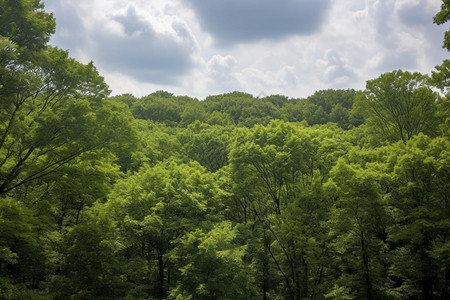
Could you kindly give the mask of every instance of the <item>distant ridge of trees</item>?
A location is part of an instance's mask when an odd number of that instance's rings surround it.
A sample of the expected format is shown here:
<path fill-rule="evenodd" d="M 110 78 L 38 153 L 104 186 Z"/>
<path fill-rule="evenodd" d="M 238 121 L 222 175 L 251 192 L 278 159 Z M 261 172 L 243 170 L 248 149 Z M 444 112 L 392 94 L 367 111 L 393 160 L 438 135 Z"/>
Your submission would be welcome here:
<path fill-rule="evenodd" d="M 173 126 L 185 126 L 196 121 L 205 122 L 209 124 L 233 124 L 239 126 L 250 127 L 256 124 L 267 124 L 273 119 L 278 119 L 290 122 L 299 122 L 306 121 L 309 125 L 324 124 L 331 122 L 337 123 L 340 128 L 347 129 L 356 127 L 363 123 L 363 117 L 350 112 L 357 92 L 353 89 L 343 90 L 330 90 L 317 92 L 305 99 L 294 99 L 279 95 L 272 95 L 259 98 L 246 93 L 235 92 L 207 97 L 202 101 L 184 96 L 175 96 L 169 92 L 159 91 L 144 97 L 138 98 L 128 94 L 113 97 L 113 99 L 127 103 L 135 118 L 150 120 Z"/>

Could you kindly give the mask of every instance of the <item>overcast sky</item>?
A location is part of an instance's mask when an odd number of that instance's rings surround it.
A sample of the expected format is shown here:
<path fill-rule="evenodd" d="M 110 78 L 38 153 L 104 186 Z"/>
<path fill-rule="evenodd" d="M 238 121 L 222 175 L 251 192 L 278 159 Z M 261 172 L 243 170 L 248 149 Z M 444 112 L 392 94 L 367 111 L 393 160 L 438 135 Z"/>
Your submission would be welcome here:
<path fill-rule="evenodd" d="M 53 12 L 57 23 L 56 33 L 51 40 L 51 44 L 70 51 L 71 56 L 85 63 L 92 60 L 115 94 L 130 93 L 136 96 L 143 96 L 158 90 L 165 90 L 180 95 L 186 95 L 203 99 L 209 95 L 238 91 L 247 92 L 256 96 L 263 92 L 268 95 L 280 94 L 296 98 L 306 97 L 318 90 L 347 88 L 364 89 L 365 81 L 377 77 L 383 73 L 398 69 L 428 73 L 438 64 L 449 57 L 448 52 L 441 47 L 444 33 L 449 27 L 433 25 L 432 18 L 440 10 L 441 0 L 76 0 L 44 0 L 46 11 Z"/>

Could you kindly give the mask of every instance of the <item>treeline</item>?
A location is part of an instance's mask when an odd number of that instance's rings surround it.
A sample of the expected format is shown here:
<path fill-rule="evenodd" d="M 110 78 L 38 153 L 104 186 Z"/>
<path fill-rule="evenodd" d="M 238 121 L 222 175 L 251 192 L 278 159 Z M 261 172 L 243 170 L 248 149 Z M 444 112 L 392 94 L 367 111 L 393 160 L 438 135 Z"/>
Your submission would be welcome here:
<path fill-rule="evenodd" d="M 170 126 L 184 127 L 196 121 L 212 125 L 235 125 L 241 127 L 251 127 L 257 124 L 266 125 L 272 120 L 277 119 L 289 122 L 297 122 L 306 121 L 308 125 L 325 124 L 330 122 L 337 123 L 342 129 L 350 129 L 363 123 L 363 118 L 359 115 L 352 114 L 351 110 L 356 91 L 351 89 L 348 90 L 333 90 L 319 91 L 305 99 L 294 99 L 279 95 L 273 95 L 262 98 L 256 98 L 247 93 L 235 92 L 222 95 L 209 96 L 201 101 L 184 96 L 177 96 L 165 91 L 158 91 L 142 98 L 136 98 L 129 94 L 114 97 L 114 99 L 126 103 L 135 118 L 155 121 Z"/>
<path fill-rule="evenodd" d="M 292 99 L 278 95 L 261 98 L 238 92 L 208 97 L 202 101 L 161 91 L 139 98 L 129 95 L 108 97 L 110 91 L 92 63 L 84 65 L 70 58 L 67 52 L 47 45 L 55 26 L 52 16 L 44 12 L 40 1 L 28 0 L 0 1 L 0 299 L 448 299 L 450 270 L 450 210 L 448 204 L 450 192 L 450 94 L 444 94 L 448 87 L 449 61 L 445 61 L 429 76 L 397 70 L 368 81 L 364 91 L 344 90 L 320 91 L 305 99 Z M 446 15 L 437 14 L 436 21 L 443 24 Z"/>

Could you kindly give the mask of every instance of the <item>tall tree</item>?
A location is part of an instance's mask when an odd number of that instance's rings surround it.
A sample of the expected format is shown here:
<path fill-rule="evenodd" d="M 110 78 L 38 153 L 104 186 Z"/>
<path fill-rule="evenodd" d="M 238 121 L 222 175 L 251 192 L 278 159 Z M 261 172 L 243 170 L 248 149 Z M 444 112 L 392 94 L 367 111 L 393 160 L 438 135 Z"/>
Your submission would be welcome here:
<path fill-rule="evenodd" d="M 39 0 L 20 0 L 18 1 L 2 1 L 0 19 L 2 33 L 0 56 L 0 97 L 1 101 L 0 126 L 0 195 L 9 192 L 22 185 L 47 175 L 87 151 L 104 146 L 111 137 L 106 131 L 100 132 L 98 124 L 105 121 L 115 119 L 101 101 L 109 94 L 108 87 L 92 63 L 84 65 L 69 57 L 66 51 L 51 47 L 46 44 L 55 26 L 52 15 L 45 13 Z"/>
<path fill-rule="evenodd" d="M 330 229 L 329 233 L 332 238 L 333 261 L 336 265 L 330 269 L 336 268 L 337 278 L 335 282 L 335 289 L 343 288 L 349 291 L 348 296 L 353 296 L 357 299 L 383 299 L 382 289 L 384 283 L 382 279 L 386 277 L 386 272 L 383 273 L 383 252 L 386 247 L 382 238 L 385 234 L 386 216 L 382 201 L 382 190 L 379 182 L 380 174 L 376 168 L 364 169 L 357 165 L 349 165 L 341 157 L 331 172 L 331 181 L 327 183 L 328 188 L 332 186 L 335 190 L 336 201 L 332 211 L 332 217 L 330 221 Z"/>
<path fill-rule="evenodd" d="M 107 208 L 111 215 L 117 222 L 124 238 L 124 255 L 135 262 L 137 258 L 145 261 L 148 268 L 143 277 L 137 283 L 146 287 L 146 292 L 150 295 L 166 296 L 169 287 L 177 277 L 179 272 L 168 256 L 169 251 L 176 247 L 179 239 L 186 233 L 198 227 L 200 223 L 208 218 L 216 218 L 218 212 L 214 213 L 214 199 L 218 193 L 214 183 L 214 178 L 197 163 L 182 164 L 172 158 L 167 161 L 159 163 L 152 167 L 145 165 L 136 173 L 117 183 L 107 204 Z"/>
<path fill-rule="evenodd" d="M 448 150 L 450 146 L 448 138 L 439 137 L 432 139 L 422 134 L 410 140 L 407 144 L 396 144 L 391 147 L 386 158 L 388 162 L 387 176 L 384 184 L 388 187 L 388 202 L 395 221 L 388 229 L 388 238 L 392 248 L 392 266 L 389 271 L 394 285 L 392 291 L 402 294 L 411 299 L 444 299 L 449 297 L 450 264 L 449 258 L 449 231 L 450 217 L 449 202 L 450 188 L 449 181 L 450 158 Z"/>
<path fill-rule="evenodd" d="M 377 134 L 381 134 L 383 138 L 392 141 L 402 140 L 405 142 L 421 132 L 428 134 L 434 134 L 438 120 L 435 117 L 439 95 L 431 90 L 428 84 L 429 81 L 427 77 L 419 73 L 412 73 L 405 71 L 399 70 L 383 74 L 379 77 L 375 79 L 367 81 L 365 90 L 357 96 L 354 106 L 354 110 L 365 118 L 373 133 Z"/>
<path fill-rule="evenodd" d="M 341 139 L 340 143 L 334 142 L 333 135 L 326 129 L 312 129 L 279 121 L 273 121 L 267 126 L 255 126 L 248 133 L 244 132 L 237 138 L 230 155 L 230 168 L 234 194 L 241 207 L 243 221 L 260 230 L 253 230 L 263 242 L 259 246 L 265 248 L 265 254 L 271 263 L 269 267 L 277 270 L 278 279 L 269 278 L 261 284 L 264 288 L 264 294 L 268 291 L 274 291 L 289 299 L 299 299 L 316 296 L 324 292 L 322 283 L 325 266 L 323 252 L 328 247 L 323 243 L 326 230 L 319 221 L 327 218 L 329 204 L 321 190 L 321 182 L 327 178 L 330 169 L 346 146 L 345 140 Z M 269 276 L 269 269 L 262 265 L 263 279 Z M 268 282 L 281 282 L 275 287 L 268 286 Z"/>

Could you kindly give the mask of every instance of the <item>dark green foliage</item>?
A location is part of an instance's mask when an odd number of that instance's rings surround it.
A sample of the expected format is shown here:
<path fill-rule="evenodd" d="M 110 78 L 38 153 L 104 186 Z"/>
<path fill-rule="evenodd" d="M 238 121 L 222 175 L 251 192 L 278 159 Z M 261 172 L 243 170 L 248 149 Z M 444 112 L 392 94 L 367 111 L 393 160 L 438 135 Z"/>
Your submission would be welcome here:
<path fill-rule="evenodd" d="M 230 145 L 234 140 L 234 133 L 236 128 L 232 126 L 207 125 L 198 121 L 186 127 L 186 130 L 180 132 L 178 136 L 179 141 L 182 143 L 185 154 L 188 158 L 198 162 L 212 172 L 216 171 L 228 164 L 228 157 L 230 149 Z"/>
<path fill-rule="evenodd" d="M 0 36 L 3 37 L 8 38 L 19 46 L 31 51 L 40 50 L 46 47 L 50 37 L 50 35 L 54 33 L 56 24 L 52 14 L 48 14 L 43 10 L 44 6 L 39 0 L 2 0 L 0 3 Z"/>
<path fill-rule="evenodd" d="M 329 122 L 337 123 L 340 128 L 349 129 L 359 126 L 363 123 L 363 118 L 357 115 L 351 114 L 351 110 L 356 92 L 356 91 L 352 89 L 346 90 L 325 90 L 316 92 L 311 96 L 305 99 L 297 99 L 286 102 L 281 110 L 285 120 L 293 122 L 297 121 L 298 122 L 305 120 L 310 125 L 321 124 L 325 124 Z"/>

